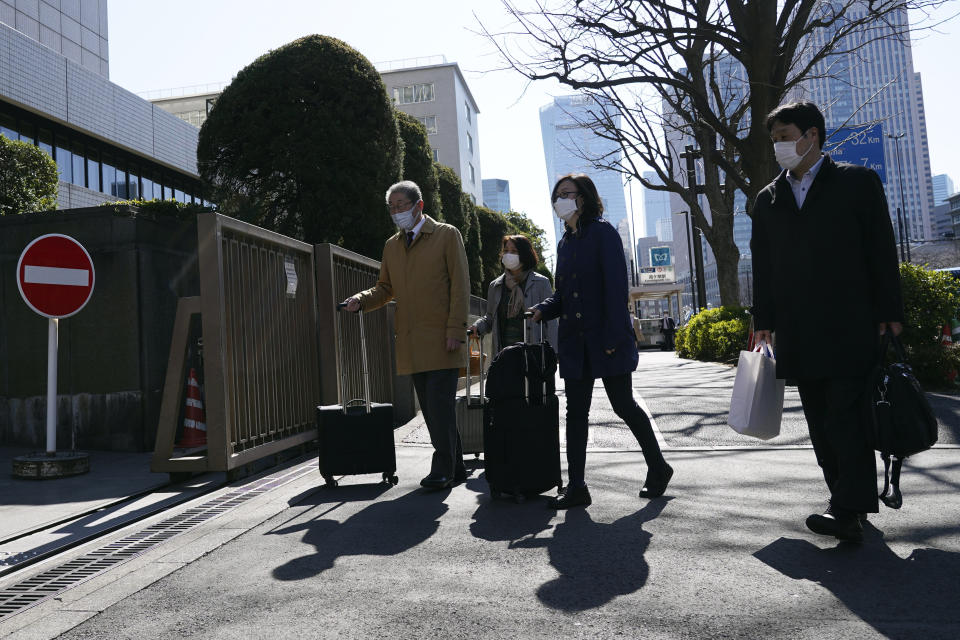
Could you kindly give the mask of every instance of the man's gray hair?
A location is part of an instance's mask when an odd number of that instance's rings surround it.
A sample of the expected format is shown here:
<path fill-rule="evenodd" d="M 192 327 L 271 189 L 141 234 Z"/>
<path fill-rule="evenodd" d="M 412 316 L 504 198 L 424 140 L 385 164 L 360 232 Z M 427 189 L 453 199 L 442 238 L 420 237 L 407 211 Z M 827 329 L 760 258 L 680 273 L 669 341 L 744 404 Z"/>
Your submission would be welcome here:
<path fill-rule="evenodd" d="M 391 195 L 395 192 L 399 192 L 408 198 L 414 204 L 422 200 L 422 192 L 418 185 L 412 181 L 406 180 L 394 184 L 387 190 L 385 198 L 388 205 Z"/>

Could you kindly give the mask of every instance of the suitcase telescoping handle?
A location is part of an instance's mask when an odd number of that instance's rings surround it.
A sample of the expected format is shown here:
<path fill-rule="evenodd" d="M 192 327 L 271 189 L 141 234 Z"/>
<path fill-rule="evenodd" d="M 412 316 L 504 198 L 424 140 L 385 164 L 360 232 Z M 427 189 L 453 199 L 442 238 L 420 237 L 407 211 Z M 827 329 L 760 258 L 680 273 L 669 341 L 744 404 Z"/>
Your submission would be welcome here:
<path fill-rule="evenodd" d="M 540 329 L 540 337 L 541 357 L 540 364 L 543 383 L 542 393 L 543 401 L 546 402 L 546 397 L 547 393 L 545 352 L 544 339 L 544 329 L 545 321 L 541 320 L 539 323 Z M 527 320 L 533 317 L 533 312 L 529 311 L 524 311 L 523 316 L 524 320 L 523 324 L 524 330 L 524 343 L 528 343 L 527 326 Z M 529 382 L 528 376 L 524 374 L 524 386 L 525 396 L 528 402 L 530 401 Z M 527 351 L 525 348 L 524 352 L 526 368 L 528 372 L 530 368 L 527 358 Z"/>
<path fill-rule="evenodd" d="M 361 343 L 361 354 L 362 374 L 364 385 L 364 395 L 363 400 L 366 414 L 371 412 L 370 388 L 366 343 L 364 328 L 363 313 L 362 309 L 357 311 Z M 340 385 L 338 385 L 338 397 L 344 414 L 347 413 L 348 406 L 352 400 L 348 402 L 345 398 L 346 381 L 345 360 L 343 352 L 343 336 L 342 325 L 339 321 L 339 314 L 337 314 L 337 355 L 340 372 Z M 346 303 L 342 302 L 335 305 L 338 311 L 346 308 Z"/>
<path fill-rule="evenodd" d="M 472 329 L 467 329 L 468 339 L 468 355 L 466 367 L 466 379 L 467 377 L 466 389 L 467 405 L 470 406 L 472 381 L 471 374 L 471 363 L 472 359 L 470 351 L 470 337 L 476 335 L 478 341 L 480 353 L 480 371 L 478 375 L 480 388 L 479 391 L 479 397 L 482 404 L 484 396 L 484 376 L 483 343 L 482 335 Z"/>

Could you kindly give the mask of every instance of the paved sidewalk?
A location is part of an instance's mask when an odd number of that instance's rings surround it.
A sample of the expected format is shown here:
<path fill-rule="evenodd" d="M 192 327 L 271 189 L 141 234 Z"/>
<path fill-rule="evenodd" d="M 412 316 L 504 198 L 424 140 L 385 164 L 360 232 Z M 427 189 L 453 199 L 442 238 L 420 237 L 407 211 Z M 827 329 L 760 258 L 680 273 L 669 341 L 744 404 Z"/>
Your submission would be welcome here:
<path fill-rule="evenodd" d="M 430 452 L 421 420 L 397 430 L 398 487 L 374 486 L 377 476 L 346 477 L 338 490 L 324 489 L 311 460 L 306 473 L 57 596 L 0 623 L 0 638 L 366 638 L 370 637 L 569 638 L 956 638 L 960 614 L 955 602 L 960 572 L 960 465 L 957 448 L 957 397 L 937 398 L 943 446 L 906 461 L 903 479 L 904 509 L 872 515 L 863 546 L 851 545 L 809 533 L 802 520 L 824 506 L 823 481 L 807 443 L 800 405 L 788 390 L 782 436 L 767 443 L 739 436 L 724 424 L 734 369 L 720 365 L 683 361 L 668 353 L 643 352 L 634 382 L 637 395 L 652 413 L 677 473 L 665 497 L 648 503 L 636 496 L 646 469 L 630 433 L 613 415 L 600 385 L 595 393 L 587 477 L 595 502 L 590 508 L 557 513 L 546 507 L 546 496 L 521 505 L 490 501 L 480 466 L 465 485 L 437 493 L 425 493 L 416 485 L 429 466 Z M 0 580 L 0 590 L 147 525 L 149 521 Z M 4 513 L 13 515 L 38 503 L 23 498 Z M 190 507 L 184 505 L 151 520 L 167 518 Z"/>
<path fill-rule="evenodd" d="M 400 485 L 392 488 L 367 484 L 363 477 L 347 478 L 338 490 L 323 489 L 316 471 L 212 522 L 196 533 L 174 538 L 137 559 L 0 624 L 0 637 L 21 638 L 405 638 L 787 638 L 791 640 L 833 638 L 956 638 L 960 614 L 955 602 L 960 564 L 960 536 L 956 524 L 960 501 L 955 450 L 930 451 L 909 467 L 905 508 L 872 516 L 864 545 L 856 546 L 811 534 L 802 527 L 805 515 L 823 505 L 819 475 L 808 450 L 674 451 L 670 456 L 677 473 L 666 497 L 648 503 L 636 497 L 643 466 L 638 452 L 596 452 L 589 456 L 587 473 L 595 503 L 589 508 L 556 513 L 540 498 L 522 505 L 489 501 L 481 475 L 450 491 L 424 493 L 416 483 L 429 464 L 430 450 L 416 445 L 398 447 Z"/>

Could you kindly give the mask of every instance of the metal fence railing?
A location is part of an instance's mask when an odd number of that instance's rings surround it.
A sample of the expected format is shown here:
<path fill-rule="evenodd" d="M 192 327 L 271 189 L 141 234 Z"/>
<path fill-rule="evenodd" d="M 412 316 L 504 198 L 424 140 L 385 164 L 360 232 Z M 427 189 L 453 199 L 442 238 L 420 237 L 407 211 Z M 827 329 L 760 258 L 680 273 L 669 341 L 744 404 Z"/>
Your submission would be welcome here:
<path fill-rule="evenodd" d="M 318 304 L 318 317 L 322 398 L 324 404 L 338 403 L 342 366 L 345 383 L 343 394 L 347 400 L 363 397 L 362 361 L 360 349 L 359 319 L 356 315 L 336 311 L 335 304 L 356 293 L 374 286 L 379 276 L 380 262 L 331 244 L 315 245 Z M 370 399 L 374 402 L 395 402 L 399 393 L 407 393 L 396 388 L 393 317 L 393 303 L 384 308 L 363 315 L 367 349 L 367 360 L 370 371 Z M 341 336 L 342 357 L 338 357 L 338 330 Z"/>
<path fill-rule="evenodd" d="M 320 398 L 313 246 L 218 214 L 198 215 L 200 299 L 180 299 L 152 467 L 153 471 L 226 471 L 316 438 L 315 408 Z M 207 451 L 205 456 L 172 456 L 185 370 L 184 350 L 190 314 L 201 314 L 204 350 L 203 385 L 205 397 Z"/>

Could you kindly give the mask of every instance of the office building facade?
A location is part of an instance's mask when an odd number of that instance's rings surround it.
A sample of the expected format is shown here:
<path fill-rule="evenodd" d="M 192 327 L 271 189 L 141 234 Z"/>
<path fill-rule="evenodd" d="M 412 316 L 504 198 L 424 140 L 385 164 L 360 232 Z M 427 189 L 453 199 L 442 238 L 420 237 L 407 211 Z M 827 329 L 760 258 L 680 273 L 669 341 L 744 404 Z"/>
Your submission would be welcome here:
<path fill-rule="evenodd" d="M 908 225 L 910 238 L 915 241 L 934 239 L 932 215 L 934 199 L 920 74 L 914 72 L 910 38 L 884 37 L 896 30 L 908 29 L 908 14 L 904 9 L 890 13 L 885 24 L 878 23 L 870 27 L 869 36 L 874 39 L 860 47 L 851 47 L 851 39 L 844 40 L 843 48 L 855 48 L 852 52 L 833 55 L 816 65 L 810 78 L 790 97 L 797 99 L 809 99 L 822 107 L 828 132 L 844 125 L 852 126 L 879 122 L 884 139 L 885 185 L 887 198 L 895 228 L 897 206 L 901 207 Z M 833 35 L 825 30 L 816 33 L 808 45 L 814 50 Z M 867 10 L 865 2 L 851 6 L 852 17 L 862 17 Z"/>
<path fill-rule="evenodd" d="M 417 60 L 402 60 L 377 64 L 377 69 L 396 108 L 420 120 L 426 128 L 435 161 L 451 168 L 460 177 L 463 189 L 478 205 L 483 203 L 483 194 L 479 148 L 478 118 L 479 110 L 458 65 L 440 57 L 436 62 L 416 66 Z"/>
<path fill-rule="evenodd" d="M 500 179 L 482 179 L 483 205 L 495 211 L 506 212 L 511 210 L 510 198 L 509 181 Z"/>
<path fill-rule="evenodd" d="M 670 197 L 670 192 L 651 189 L 643 187 L 645 236 L 656 236 L 662 238 L 666 226 L 671 228 L 670 234 L 672 238 L 672 227 Z M 654 171 L 647 171 L 643 173 L 643 178 L 652 184 L 662 185 L 664 183 Z"/>
<path fill-rule="evenodd" d="M 65 58 L 104 78 L 109 78 L 109 62 L 107 18 L 107 0 L 0 0 L 0 21 L 31 39 L 60 54 Z"/>
<path fill-rule="evenodd" d="M 949 197 L 955 193 L 954 183 L 947 174 L 937 174 L 932 177 L 933 192 L 934 200 L 934 205 L 938 206 L 946 202 Z"/>
<path fill-rule="evenodd" d="M 582 157 L 603 157 L 608 161 L 620 157 L 621 151 L 617 143 L 597 137 L 584 123 L 591 118 L 588 112 L 594 100 L 586 95 L 571 95 L 558 97 L 540 109 L 541 130 L 544 149 L 548 183 L 548 192 L 559 178 L 570 173 L 584 173 L 590 176 L 597 188 L 604 206 L 604 216 L 620 233 L 628 270 L 635 259 L 634 231 L 630 222 L 621 174 L 615 171 L 594 169 L 590 162 Z M 554 216 L 554 233 L 557 241 L 563 236 L 563 223 Z"/>
<path fill-rule="evenodd" d="M 9 3 L 4 3 L 0 31 L 0 50 L 4 59 L 0 71 L 0 135 L 37 145 L 51 155 L 57 164 L 59 175 L 58 208 L 86 207 L 113 200 L 133 198 L 173 198 L 183 202 L 201 201 L 201 191 L 196 169 L 197 130 L 107 80 L 108 68 L 83 57 L 87 48 L 82 46 L 77 63 L 74 48 L 63 43 L 73 42 L 71 17 L 77 3 L 59 2 L 62 30 L 61 47 L 71 58 L 5 22 L 18 23 L 33 35 L 39 31 L 49 43 L 54 38 L 45 22 L 55 23 L 52 6 L 40 1 L 36 14 L 42 17 L 36 29 L 21 14 L 29 18 L 33 10 L 9 12 Z M 99 25 L 101 18 L 101 4 L 80 2 L 80 17 L 92 22 L 94 4 Z M 98 36 L 106 39 L 105 15 Z M 15 3 L 20 10 L 38 3 Z"/>

